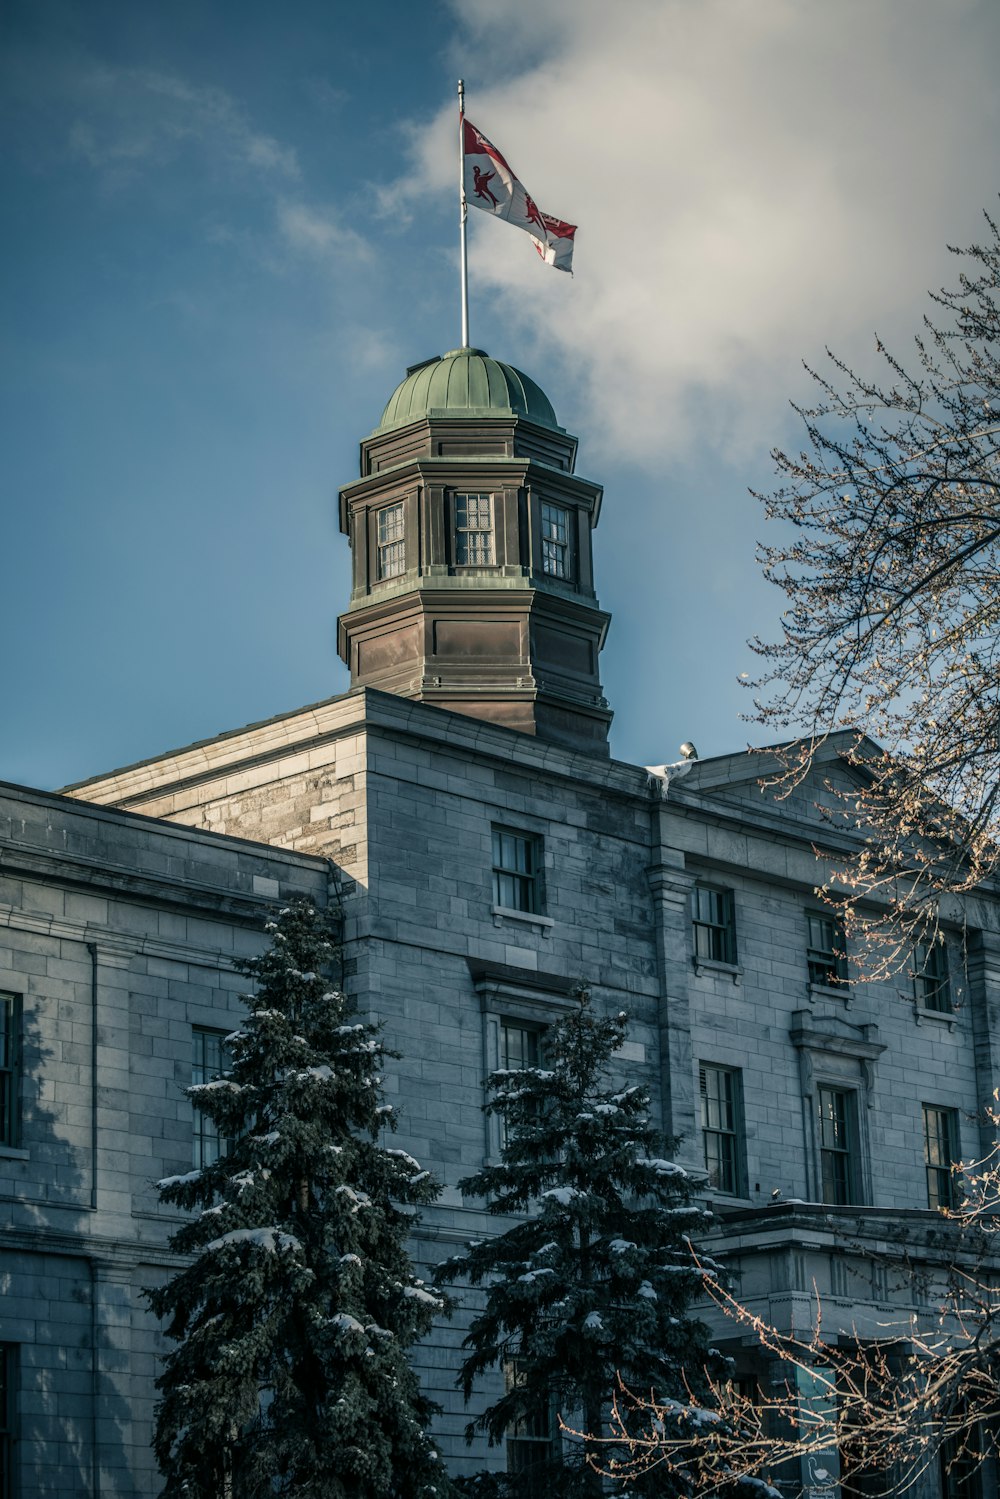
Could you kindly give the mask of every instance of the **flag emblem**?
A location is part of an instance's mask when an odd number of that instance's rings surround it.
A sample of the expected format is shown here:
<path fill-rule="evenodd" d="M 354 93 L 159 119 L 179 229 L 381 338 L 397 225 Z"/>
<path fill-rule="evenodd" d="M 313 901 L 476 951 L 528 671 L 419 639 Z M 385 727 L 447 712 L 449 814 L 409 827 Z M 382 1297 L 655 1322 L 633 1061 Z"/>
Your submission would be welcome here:
<path fill-rule="evenodd" d="M 548 264 L 565 271 L 571 271 L 576 227 L 541 211 L 496 147 L 467 119 L 463 118 L 464 188 L 467 202 L 526 231 L 530 235 L 541 258 Z"/>

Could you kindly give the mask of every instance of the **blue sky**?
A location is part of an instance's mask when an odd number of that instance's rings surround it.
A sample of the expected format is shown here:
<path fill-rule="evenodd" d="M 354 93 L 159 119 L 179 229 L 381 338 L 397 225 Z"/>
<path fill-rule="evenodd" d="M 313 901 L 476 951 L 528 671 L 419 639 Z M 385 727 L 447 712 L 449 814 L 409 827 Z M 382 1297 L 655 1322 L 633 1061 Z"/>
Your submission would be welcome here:
<path fill-rule="evenodd" d="M 8 0 L 0 15 L 4 275 L 2 560 L 6 640 L 0 778 L 50 788 L 337 693 L 348 684 L 335 650 L 336 615 L 347 599 L 348 551 L 336 525 L 336 488 L 356 475 L 358 439 L 372 428 L 406 366 L 459 343 L 453 90 L 464 74 L 470 117 L 501 147 L 544 210 L 580 224 L 573 279 L 542 267 L 523 234 L 473 214 L 471 340 L 536 377 L 581 443 L 579 468 L 607 489 L 595 550 L 600 600 L 615 615 L 602 667 L 616 757 L 644 764 L 672 759 L 685 738 L 707 756 L 746 744 L 748 634 L 775 632 L 781 603 L 760 581 L 753 553 L 764 522 L 746 488 L 768 485 L 770 447 L 798 440 L 787 402 L 806 393 L 801 361 L 819 362 L 828 343 L 854 362 L 870 359 L 874 328 L 903 348 L 926 308 L 925 290 L 952 277 L 944 245 L 971 241 L 997 192 L 999 6 L 985 0 L 633 0 L 462 0 L 260 3 L 256 0 Z"/>

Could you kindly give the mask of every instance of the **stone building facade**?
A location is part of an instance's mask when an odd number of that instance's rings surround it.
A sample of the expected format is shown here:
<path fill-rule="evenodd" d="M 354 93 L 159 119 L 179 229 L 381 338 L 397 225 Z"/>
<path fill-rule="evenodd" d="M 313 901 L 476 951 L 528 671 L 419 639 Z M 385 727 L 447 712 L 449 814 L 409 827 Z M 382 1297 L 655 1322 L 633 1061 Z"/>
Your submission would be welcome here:
<path fill-rule="evenodd" d="M 902 1337 L 912 1310 L 928 1314 L 953 1248 L 938 1208 L 951 1188 L 947 1162 L 981 1154 L 980 1111 L 999 1084 L 1000 906 L 991 890 L 948 912 L 946 945 L 920 978 L 861 984 L 814 892 L 821 875 L 815 852 L 825 785 L 851 777 L 836 735 L 824 747 L 812 785 L 778 803 L 759 787 L 769 757 L 730 756 L 651 770 L 610 760 L 597 657 L 607 623 L 594 594 L 590 550 L 600 488 L 574 476 L 575 444 L 531 381 L 471 350 L 411 370 L 362 450 L 362 477 L 342 492 L 341 517 L 355 556 L 354 589 L 340 632 L 353 683 L 349 693 L 74 787 L 63 797 L 5 787 L 0 815 L 0 997 L 15 1044 L 4 1075 L 16 1120 L 0 1153 L 1 1252 L 7 1290 L 0 1328 L 10 1392 L 3 1418 L 18 1441 L 19 1493 L 156 1494 L 149 1449 L 155 1333 L 138 1295 L 168 1264 L 169 1215 L 155 1203 L 156 1177 L 190 1168 L 199 1130 L 182 1090 L 239 1012 L 233 957 L 257 949 L 268 903 L 298 889 L 343 911 L 345 986 L 401 1055 L 386 1081 L 400 1118 L 400 1144 L 440 1177 L 445 1191 L 419 1227 L 414 1252 L 429 1264 L 490 1225 L 456 1185 L 498 1149 L 482 1109 L 485 1072 L 536 1044 L 583 977 L 600 1005 L 631 1014 L 630 1036 L 617 1061 L 624 1079 L 645 1082 L 679 1159 L 702 1173 L 719 1221 L 711 1248 L 730 1262 L 745 1303 L 783 1330 L 809 1328 L 820 1291 L 828 1336 Z M 422 1378 L 444 1410 L 440 1435 L 456 1471 L 505 1465 L 504 1451 L 466 1450 L 456 1376 L 461 1315 L 420 1348 Z M 745 1373 L 769 1374 L 735 1325 L 716 1329 Z M 936 1472 L 925 1479 L 924 1498 L 958 1499 Z M 995 1494 L 995 1475 L 985 1470 L 965 1496 Z M 894 1274 L 903 1247 L 922 1275 Z M 811 1491 L 808 1471 L 787 1492 Z"/>

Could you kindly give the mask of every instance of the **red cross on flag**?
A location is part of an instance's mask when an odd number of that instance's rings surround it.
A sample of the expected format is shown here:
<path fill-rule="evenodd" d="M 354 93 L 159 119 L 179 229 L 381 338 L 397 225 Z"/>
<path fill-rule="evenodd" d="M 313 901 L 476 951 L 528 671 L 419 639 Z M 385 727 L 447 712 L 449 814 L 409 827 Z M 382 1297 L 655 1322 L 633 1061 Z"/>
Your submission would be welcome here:
<path fill-rule="evenodd" d="M 546 263 L 564 271 L 571 271 L 576 226 L 541 212 L 500 152 L 468 119 L 463 119 L 464 185 L 467 202 L 528 232 L 539 254 Z"/>

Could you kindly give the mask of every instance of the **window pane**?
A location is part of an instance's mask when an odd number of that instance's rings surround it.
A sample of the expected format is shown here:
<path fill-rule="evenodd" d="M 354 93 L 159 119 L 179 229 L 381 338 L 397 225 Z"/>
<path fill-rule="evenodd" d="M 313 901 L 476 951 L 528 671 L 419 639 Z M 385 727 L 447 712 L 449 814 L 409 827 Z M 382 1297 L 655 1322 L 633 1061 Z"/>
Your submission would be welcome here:
<path fill-rule="evenodd" d="M 822 1201 L 832 1205 L 845 1205 L 856 1201 L 857 1166 L 855 1138 L 855 1100 L 852 1092 L 820 1086 L 817 1091 L 818 1133 L 819 1139 Z"/>
<path fill-rule="evenodd" d="M 540 909 L 538 871 L 540 867 L 540 840 L 530 835 L 521 835 L 495 826 L 492 831 L 493 881 L 494 904 L 512 910 L 536 914 Z"/>
<path fill-rule="evenodd" d="M 493 522 L 492 515 L 492 495 L 488 493 L 468 493 L 455 495 L 456 561 L 457 565 L 483 566 L 492 564 L 494 560 Z"/>
<path fill-rule="evenodd" d="M 568 512 L 560 507 L 544 502 L 541 507 L 541 545 L 543 570 L 546 574 L 560 578 L 566 578 L 569 574 L 568 560 L 569 556 L 569 519 Z"/>
<path fill-rule="evenodd" d="M 847 983 L 846 937 L 842 921 L 838 916 L 812 912 L 807 914 L 808 940 L 807 956 L 809 983 L 826 987 L 834 987 Z"/>
<path fill-rule="evenodd" d="M 192 1032 L 192 1084 L 200 1084 L 212 1081 L 224 1073 L 226 1062 L 223 1032 L 196 1028 Z M 217 1124 L 195 1106 L 193 1113 L 192 1157 L 195 1169 L 203 1169 L 215 1163 L 221 1156 L 229 1151 L 230 1141 L 221 1135 Z"/>
<path fill-rule="evenodd" d="M 402 502 L 381 508 L 377 514 L 378 558 L 378 578 L 398 576 L 405 573 L 404 506 Z"/>
<path fill-rule="evenodd" d="M 950 1012 L 952 1008 L 950 994 L 946 948 L 939 942 L 917 943 L 914 949 L 913 960 L 915 997 L 920 1007 L 940 1012 Z"/>
<path fill-rule="evenodd" d="M 19 1069 L 21 1002 L 19 996 L 11 994 L 0 994 L 0 1145 L 13 1146 L 18 1145 L 19 1125 Z"/>
<path fill-rule="evenodd" d="M 928 1207 L 939 1210 L 950 1209 L 956 1205 L 956 1179 L 952 1167 L 957 1159 L 958 1121 L 954 1110 L 923 1104 L 924 1155 L 927 1183 Z"/>
<path fill-rule="evenodd" d="M 711 1187 L 736 1195 L 740 1189 L 741 1136 L 738 1104 L 738 1075 L 735 1069 L 700 1064 L 699 1079 L 704 1164 Z"/>
<path fill-rule="evenodd" d="M 694 951 L 696 956 L 703 959 L 732 964 L 736 963 L 735 903 L 732 891 L 697 885 L 692 893 Z"/>

